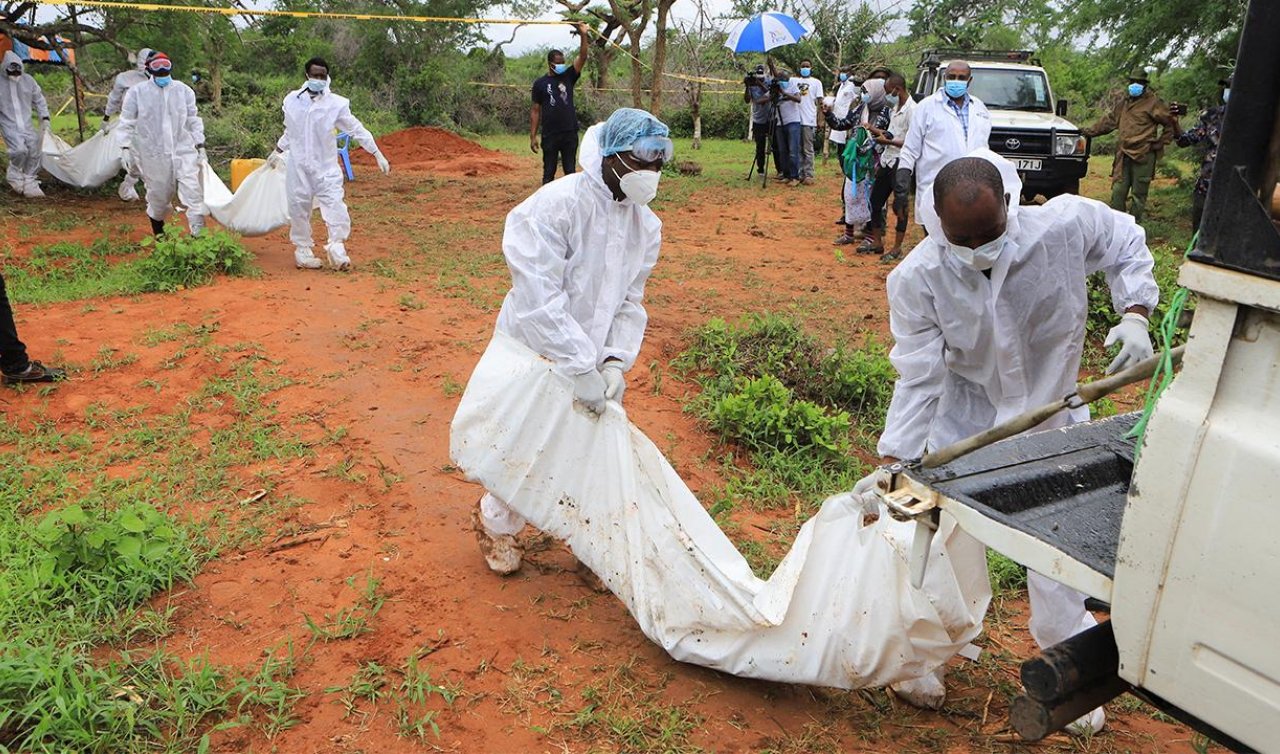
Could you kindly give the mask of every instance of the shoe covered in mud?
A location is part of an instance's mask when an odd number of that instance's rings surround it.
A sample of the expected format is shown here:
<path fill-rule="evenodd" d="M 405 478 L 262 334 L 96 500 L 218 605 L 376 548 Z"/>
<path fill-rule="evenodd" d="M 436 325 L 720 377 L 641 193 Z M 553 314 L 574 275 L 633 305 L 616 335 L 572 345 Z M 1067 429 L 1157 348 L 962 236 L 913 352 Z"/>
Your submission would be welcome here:
<path fill-rule="evenodd" d="M 321 260 L 314 255 L 311 248 L 305 247 L 296 247 L 294 252 L 295 264 L 298 269 L 319 269 L 323 266 Z"/>
<path fill-rule="evenodd" d="M 945 684 L 943 678 L 943 669 L 939 668 L 933 672 L 917 678 L 893 684 L 889 687 L 899 698 L 911 705 L 921 709 L 937 710 L 941 708 L 945 702 L 946 696 Z"/>
<path fill-rule="evenodd" d="M 326 251 L 331 267 L 336 270 L 341 271 L 349 270 L 351 266 L 351 261 L 347 254 L 343 243 L 339 242 L 331 243 L 326 246 Z"/>
<path fill-rule="evenodd" d="M 22 192 L 24 197 L 29 198 L 45 198 L 45 194 L 40 187 L 37 181 L 31 180 L 26 183 Z"/>
<path fill-rule="evenodd" d="M 856 238 L 850 235 L 842 234 L 833 241 L 833 245 L 836 246 L 850 245 L 856 243 Z"/>
<path fill-rule="evenodd" d="M 13 385 L 25 383 L 52 382 L 60 381 L 66 378 L 65 370 L 60 368 L 48 367 L 37 361 L 30 361 L 25 369 L 17 372 L 6 372 L 0 373 L 0 381 L 6 385 Z"/>
<path fill-rule="evenodd" d="M 1074 721 L 1066 726 L 1066 731 L 1073 735 L 1087 738 L 1101 732 L 1105 726 L 1105 713 L 1103 708 L 1099 707 Z"/>
<path fill-rule="evenodd" d="M 513 535 L 492 535 L 483 526 L 479 503 L 472 512 L 472 525 L 481 551 L 489 567 L 493 572 L 504 576 L 512 574 L 520 568 L 522 561 L 523 549 Z"/>

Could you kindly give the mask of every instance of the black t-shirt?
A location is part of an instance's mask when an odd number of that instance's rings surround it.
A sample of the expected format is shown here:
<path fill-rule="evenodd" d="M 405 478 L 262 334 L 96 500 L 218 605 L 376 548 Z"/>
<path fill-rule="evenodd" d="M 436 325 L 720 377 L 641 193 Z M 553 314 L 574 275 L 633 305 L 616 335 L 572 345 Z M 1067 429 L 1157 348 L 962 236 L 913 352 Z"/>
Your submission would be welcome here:
<path fill-rule="evenodd" d="M 578 122 L 573 102 L 573 87 L 582 74 L 571 64 L 563 74 L 543 76 L 535 81 L 531 91 L 533 103 L 541 106 L 541 132 L 543 136 L 578 131 Z"/>

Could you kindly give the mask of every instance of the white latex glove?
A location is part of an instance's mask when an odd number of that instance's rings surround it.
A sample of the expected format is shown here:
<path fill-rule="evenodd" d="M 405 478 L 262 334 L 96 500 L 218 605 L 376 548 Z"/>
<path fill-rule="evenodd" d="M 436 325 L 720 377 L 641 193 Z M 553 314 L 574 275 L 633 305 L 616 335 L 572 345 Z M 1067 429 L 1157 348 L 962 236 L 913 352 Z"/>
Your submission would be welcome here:
<path fill-rule="evenodd" d="M 104 133 L 109 133 L 115 125 L 115 122 L 107 119 L 104 119 L 101 123 L 99 130 Z"/>
<path fill-rule="evenodd" d="M 594 414 L 601 414 L 605 409 L 605 391 L 607 386 L 604 378 L 598 370 L 590 371 L 573 377 L 574 387 L 574 399 Z"/>
<path fill-rule="evenodd" d="M 52 134 L 51 123 L 49 119 L 42 119 L 41 122 L 42 124 L 42 128 L 45 133 Z"/>
<path fill-rule="evenodd" d="M 136 158 L 130 148 L 126 147 L 122 148 L 121 157 L 122 165 L 126 172 L 133 174 L 137 173 L 137 167 Z"/>
<path fill-rule="evenodd" d="M 878 469 L 861 479 L 855 484 L 851 493 L 855 501 L 860 504 L 864 515 L 878 514 L 880 509 L 880 494 L 878 490 L 877 479 L 879 475 Z"/>
<path fill-rule="evenodd" d="M 200 163 L 208 163 L 206 151 L 204 147 L 200 147 L 198 150 L 198 155 Z"/>
<path fill-rule="evenodd" d="M 1119 324 L 1110 330 L 1103 346 L 1108 348 L 1115 344 L 1119 343 L 1121 347 L 1118 354 L 1106 369 L 1108 375 L 1134 365 L 1153 356 L 1154 351 L 1149 333 L 1149 323 L 1146 317 L 1134 312 L 1124 314 Z"/>
<path fill-rule="evenodd" d="M 614 400 L 621 403 L 626 388 L 626 384 L 623 370 L 620 364 L 616 362 L 609 362 L 599 370 L 605 382 L 606 386 L 604 393 L 604 397 L 609 400 Z"/>
<path fill-rule="evenodd" d="M 383 174 L 389 174 L 390 170 L 390 164 L 384 154 L 379 151 L 374 155 L 379 168 Z"/>
<path fill-rule="evenodd" d="M 283 157 L 281 152 L 277 151 L 273 151 L 269 156 L 266 161 L 269 168 L 274 170 L 283 166 Z"/>

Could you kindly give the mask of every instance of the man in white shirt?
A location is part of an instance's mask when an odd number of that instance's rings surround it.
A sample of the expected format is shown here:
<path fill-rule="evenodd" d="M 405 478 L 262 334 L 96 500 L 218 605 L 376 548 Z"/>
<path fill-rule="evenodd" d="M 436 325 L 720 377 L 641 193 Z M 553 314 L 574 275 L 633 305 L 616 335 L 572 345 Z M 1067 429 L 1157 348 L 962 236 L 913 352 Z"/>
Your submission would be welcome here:
<path fill-rule="evenodd" d="M 838 80 L 834 97 L 831 108 L 832 115 L 838 119 L 845 118 L 858 99 L 861 82 L 858 77 L 854 77 L 847 66 L 838 73 Z M 848 137 L 848 131 L 844 130 L 837 131 L 833 130 L 829 135 L 829 139 L 832 144 L 832 151 L 837 157 L 842 152 Z"/>
<path fill-rule="evenodd" d="M 801 183 L 808 185 L 814 183 L 814 147 L 815 133 L 818 121 L 818 104 L 824 96 L 823 86 L 820 80 L 812 76 L 811 60 L 802 60 L 799 72 L 800 76 L 791 80 L 799 99 L 798 105 L 801 128 L 800 160 L 798 175 Z"/>
<path fill-rule="evenodd" d="M 934 217 L 932 184 L 939 170 L 951 160 L 964 156 L 977 149 L 987 147 L 991 129 L 990 113 L 982 102 L 968 93 L 972 75 L 969 63 L 962 61 L 952 61 L 945 69 L 943 87 L 919 103 L 912 116 L 912 122 L 901 150 L 894 189 L 905 192 L 914 174 L 916 185 L 916 222 L 928 228 L 930 218 Z"/>

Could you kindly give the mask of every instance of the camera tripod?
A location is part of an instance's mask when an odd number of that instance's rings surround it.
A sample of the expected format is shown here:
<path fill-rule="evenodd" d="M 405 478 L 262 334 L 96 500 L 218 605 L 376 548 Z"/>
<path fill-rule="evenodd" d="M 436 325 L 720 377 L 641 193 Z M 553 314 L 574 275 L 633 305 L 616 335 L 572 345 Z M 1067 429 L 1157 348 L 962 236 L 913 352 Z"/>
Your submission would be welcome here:
<path fill-rule="evenodd" d="M 776 147 L 775 136 L 781 126 L 780 117 L 776 96 L 771 91 L 768 106 L 768 116 L 767 123 L 763 126 L 766 130 L 764 144 L 763 167 L 760 171 L 762 188 L 766 188 L 768 181 L 768 167 L 771 159 L 774 155 Z M 753 153 L 750 166 L 745 180 L 751 180 L 758 167 L 755 154 Z M 753 122 L 753 128 L 760 125 Z"/>

